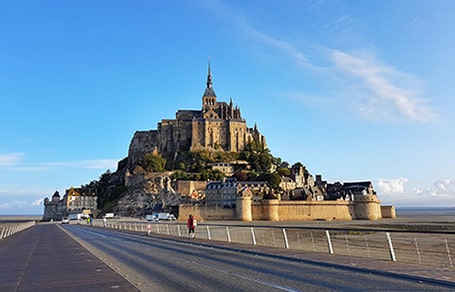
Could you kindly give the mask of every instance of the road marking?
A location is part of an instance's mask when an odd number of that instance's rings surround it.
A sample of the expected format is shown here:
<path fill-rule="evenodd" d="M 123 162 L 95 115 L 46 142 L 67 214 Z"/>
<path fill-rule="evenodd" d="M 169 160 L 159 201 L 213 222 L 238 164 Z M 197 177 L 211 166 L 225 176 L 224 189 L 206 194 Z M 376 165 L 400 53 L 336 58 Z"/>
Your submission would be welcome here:
<path fill-rule="evenodd" d="M 84 229 L 80 229 L 81 232 L 83 232 L 99 236 L 105 238 L 109 237 L 105 235 L 103 235 L 103 234 L 92 231 L 91 231 Z"/>
<path fill-rule="evenodd" d="M 299 292 L 302 290 L 297 290 L 292 288 L 280 285 L 272 282 L 259 280 L 254 278 L 248 277 L 246 276 L 221 269 L 214 266 L 202 264 L 194 261 L 192 261 L 192 263 L 207 268 L 217 270 L 217 271 L 241 278 L 247 280 L 261 284 L 267 286 L 290 292 Z"/>

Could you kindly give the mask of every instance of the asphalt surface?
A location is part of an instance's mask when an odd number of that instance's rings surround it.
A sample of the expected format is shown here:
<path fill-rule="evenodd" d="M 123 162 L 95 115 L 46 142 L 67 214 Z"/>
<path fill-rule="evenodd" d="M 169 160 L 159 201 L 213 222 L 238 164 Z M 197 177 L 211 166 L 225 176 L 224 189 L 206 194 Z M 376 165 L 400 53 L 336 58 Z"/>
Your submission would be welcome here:
<path fill-rule="evenodd" d="M 138 291 L 138 289 L 70 237 L 56 224 L 40 224 L 0 241 L 0 291 L 54 291 L 58 290 L 73 291 L 106 291 L 110 290 L 129 291 Z M 433 267 L 417 266 L 394 262 L 307 252 L 231 243 L 217 242 L 208 240 L 168 237 L 160 235 L 161 239 L 177 242 L 189 242 L 196 245 L 209 247 L 214 246 L 218 248 L 261 256 L 281 258 L 311 264 L 325 265 L 329 267 L 347 268 L 353 271 L 360 271 L 380 275 L 390 276 L 422 283 L 432 283 L 436 285 L 444 285 L 449 290 L 455 290 L 455 269 L 438 269 Z M 83 227 L 89 229 L 94 227 Z"/>
<path fill-rule="evenodd" d="M 222 242 L 199 238 L 195 240 L 184 237 L 177 237 L 153 234 L 153 236 L 158 236 L 161 238 L 166 238 L 172 241 L 178 241 L 193 242 L 193 244 L 212 246 L 249 253 L 274 257 L 283 257 L 297 261 L 301 261 L 311 263 L 324 264 L 335 267 L 347 267 L 354 270 L 365 271 L 377 274 L 389 275 L 412 280 L 446 284 L 454 288 L 450 289 L 455 292 L 455 268 L 438 268 L 434 266 L 417 265 L 405 263 L 366 258 L 353 257 L 324 253 L 293 250 L 263 246 L 259 245 L 243 244 Z"/>

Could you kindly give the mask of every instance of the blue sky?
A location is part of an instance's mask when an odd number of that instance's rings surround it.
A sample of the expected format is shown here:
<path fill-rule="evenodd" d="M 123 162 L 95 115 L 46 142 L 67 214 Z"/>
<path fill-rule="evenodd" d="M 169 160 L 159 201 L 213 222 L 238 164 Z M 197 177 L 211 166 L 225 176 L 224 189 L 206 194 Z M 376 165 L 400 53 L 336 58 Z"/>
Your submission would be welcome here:
<path fill-rule="evenodd" d="M 220 102 L 232 98 L 251 128 L 255 123 L 266 138 L 272 154 L 290 163 L 302 162 L 313 175 L 320 174 L 330 182 L 341 181 L 372 180 L 382 204 L 399 206 L 455 206 L 455 140 L 454 136 L 455 114 L 454 94 L 455 50 L 455 1 L 447 0 L 344 1 L 332 0 L 309 1 L 299 0 L 239 1 L 200 0 L 196 1 L 49 1 L 7 1 L 0 2 L 0 214 L 43 214 L 43 198 L 73 186 L 80 186 L 98 178 L 108 169 L 115 171 L 117 162 L 127 156 L 129 143 L 135 131 L 154 129 L 162 118 L 174 118 L 177 109 L 200 109 L 207 73 L 207 60 L 210 55 L 214 89 Z"/>

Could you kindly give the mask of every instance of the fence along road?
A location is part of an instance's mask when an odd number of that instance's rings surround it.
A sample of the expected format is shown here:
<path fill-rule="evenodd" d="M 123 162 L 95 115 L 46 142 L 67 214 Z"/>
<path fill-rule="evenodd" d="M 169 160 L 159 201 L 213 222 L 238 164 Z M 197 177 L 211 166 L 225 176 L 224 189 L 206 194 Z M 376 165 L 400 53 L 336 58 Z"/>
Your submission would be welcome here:
<path fill-rule="evenodd" d="M 207 239 L 189 239 L 181 224 L 154 224 L 155 232 L 163 236 L 145 236 L 147 225 L 124 222 L 115 226 L 117 230 L 98 228 L 91 228 L 86 225 L 67 225 L 61 226 L 66 232 L 121 274 L 142 291 L 185 291 L 189 289 L 200 291 L 319 291 L 359 291 L 383 289 L 389 291 L 407 289 L 407 290 L 432 291 L 455 289 L 455 283 L 412 277 L 398 277 L 386 272 L 373 273 L 367 269 L 349 267 L 306 260 L 302 258 L 290 258 L 270 251 L 280 249 L 263 247 L 261 253 L 240 249 L 246 246 L 233 243 L 222 246 L 213 243 L 220 242 Z M 202 230 L 210 231 L 204 235 L 211 238 L 218 236 L 211 229 L 203 226 L 198 235 L 203 236 Z M 232 234 L 234 238 L 249 236 L 247 231 L 242 234 L 236 232 Z M 180 238 L 166 235 L 180 232 Z M 116 232 L 126 228 L 134 231 Z M 237 245 L 237 249 L 228 247 Z"/>
<path fill-rule="evenodd" d="M 395 261 L 412 264 L 419 266 L 441 268 L 455 271 L 455 232 L 397 232 L 369 229 L 331 229 L 287 227 L 253 227 L 200 224 L 196 229 L 197 237 L 204 239 L 237 243 L 323 253 L 390 261 Z M 187 237 L 186 225 L 174 222 L 170 223 L 154 223 L 118 221 L 110 220 L 107 224 L 108 228 L 140 232 L 146 232 L 151 223 L 151 233 L 182 237 Z M 96 222 L 96 226 L 102 226 L 101 222 Z"/>
<path fill-rule="evenodd" d="M 24 230 L 30 227 L 35 225 L 37 223 L 34 221 L 25 221 L 27 222 L 11 223 L 4 223 L 0 224 L 0 240 L 8 237 L 16 233 Z"/>

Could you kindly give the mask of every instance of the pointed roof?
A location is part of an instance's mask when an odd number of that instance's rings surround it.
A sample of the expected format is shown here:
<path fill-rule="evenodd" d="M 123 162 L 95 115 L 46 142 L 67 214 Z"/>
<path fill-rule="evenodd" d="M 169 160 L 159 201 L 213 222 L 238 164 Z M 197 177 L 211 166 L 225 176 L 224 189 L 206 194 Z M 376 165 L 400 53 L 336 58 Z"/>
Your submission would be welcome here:
<path fill-rule="evenodd" d="M 212 86 L 212 78 L 211 73 L 210 60 L 209 58 L 208 67 L 208 71 L 207 82 L 207 86 L 206 88 L 203 96 L 214 97 L 216 97 L 216 95 Z"/>

